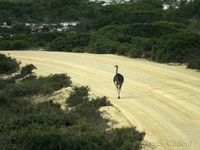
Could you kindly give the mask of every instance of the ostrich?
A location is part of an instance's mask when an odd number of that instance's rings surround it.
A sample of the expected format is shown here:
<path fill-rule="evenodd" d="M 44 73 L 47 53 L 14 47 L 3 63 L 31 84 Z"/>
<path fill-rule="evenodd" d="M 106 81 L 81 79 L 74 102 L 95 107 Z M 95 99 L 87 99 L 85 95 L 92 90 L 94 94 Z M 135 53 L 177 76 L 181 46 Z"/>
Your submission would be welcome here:
<path fill-rule="evenodd" d="M 124 81 L 124 77 L 120 74 L 118 72 L 118 65 L 115 65 L 116 69 L 116 74 L 113 79 L 113 81 L 117 89 L 118 95 L 118 99 L 120 99 L 120 92 L 122 85 Z"/>

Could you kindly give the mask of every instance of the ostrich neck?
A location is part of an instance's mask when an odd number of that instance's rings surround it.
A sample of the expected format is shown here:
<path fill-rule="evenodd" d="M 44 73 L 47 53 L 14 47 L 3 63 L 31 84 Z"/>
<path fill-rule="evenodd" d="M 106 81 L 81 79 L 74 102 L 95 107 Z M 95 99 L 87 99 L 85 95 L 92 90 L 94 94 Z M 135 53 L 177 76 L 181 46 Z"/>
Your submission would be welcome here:
<path fill-rule="evenodd" d="M 118 67 L 116 67 L 116 74 L 118 74 Z"/>

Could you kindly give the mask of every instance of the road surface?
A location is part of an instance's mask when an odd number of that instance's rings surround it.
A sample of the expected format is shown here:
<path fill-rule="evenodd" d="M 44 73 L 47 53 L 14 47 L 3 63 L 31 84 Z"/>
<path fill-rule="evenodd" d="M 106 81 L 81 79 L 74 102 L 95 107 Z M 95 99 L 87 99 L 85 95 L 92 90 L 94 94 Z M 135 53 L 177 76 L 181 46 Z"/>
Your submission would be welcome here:
<path fill-rule="evenodd" d="M 185 66 L 172 66 L 165 64 L 156 63 L 141 59 L 132 59 L 125 57 L 107 54 L 99 55 L 83 53 L 50 52 L 40 51 L 0 51 L 0 53 L 8 54 L 9 53 L 11 57 L 15 57 L 17 60 L 21 60 L 23 65 L 28 64 L 34 64 L 37 68 L 36 73 L 40 75 L 46 75 L 58 73 L 66 73 L 71 77 L 74 84 L 79 85 L 88 85 L 96 95 L 109 97 L 109 99 L 122 113 L 139 131 L 145 131 L 146 133 L 144 145 L 157 147 L 156 149 L 160 150 L 164 149 L 167 150 L 171 149 L 178 150 L 195 150 L 200 149 L 200 72 L 194 70 L 186 69 Z M 114 65 L 119 65 L 119 72 L 124 76 L 125 81 L 122 87 L 121 95 L 121 99 L 117 99 L 117 91 L 112 81 L 116 71 Z"/>

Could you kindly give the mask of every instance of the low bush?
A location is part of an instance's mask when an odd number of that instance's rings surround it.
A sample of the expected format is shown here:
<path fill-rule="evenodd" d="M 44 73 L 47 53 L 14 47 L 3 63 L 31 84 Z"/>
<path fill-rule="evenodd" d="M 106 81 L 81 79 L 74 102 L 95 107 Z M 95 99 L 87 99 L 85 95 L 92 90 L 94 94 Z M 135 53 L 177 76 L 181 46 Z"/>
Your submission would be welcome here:
<path fill-rule="evenodd" d="M 83 53 L 84 51 L 84 50 L 78 47 L 77 47 L 73 49 L 72 52 L 79 53 Z"/>
<path fill-rule="evenodd" d="M 157 41 L 157 45 L 154 45 L 152 48 L 152 53 L 151 57 L 153 61 L 164 63 L 174 62 L 179 63 L 188 63 L 188 68 L 192 68 L 196 70 L 198 62 L 197 64 L 198 59 L 200 56 L 200 48 L 199 50 L 200 44 L 200 37 L 198 34 L 192 33 L 179 33 L 175 34 L 172 34 L 164 36 L 160 39 Z"/>
<path fill-rule="evenodd" d="M 35 149 L 39 150 L 43 149 L 44 150 L 55 150 L 64 149 L 63 140 L 63 135 L 59 133 L 55 132 L 48 132 L 48 133 L 32 135 L 28 135 L 25 139 L 25 142 L 24 140 L 22 150 L 37 150 Z"/>
<path fill-rule="evenodd" d="M 141 49 L 134 48 L 130 49 L 130 51 L 128 52 L 128 56 L 131 58 L 141 58 L 141 57 L 143 53 L 143 51 Z"/>
<path fill-rule="evenodd" d="M 57 103 L 54 103 L 53 100 L 51 100 L 47 101 L 38 103 L 36 108 L 35 109 L 39 110 L 43 108 L 49 108 L 47 107 L 54 108 L 61 109 L 61 104 Z"/>
<path fill-rule="evenodd" d="M 0 50 L 21 50 L 31 48 L 29 47 L 33 46 L 37 43 L 38 39 L 37 37 L 29 34 L 19 33 L 21 34 L 14 34 L 11 36 L 5 37 L 0 39 Z"/>
<path fill-rule="evenodd" d="M 200 70 L 200 57 L 197 62 L 197 69 Z"/>
<path fill-rule="evenodd" d="M 123 147 L 127 147 L 128 148 L 132 147 L 132 149 L 141 149 L 142 147 L 141 148 L 141 143 L 145 135 L 145 132 L 139 133 L 141 132 L 136 131 L 136 128 L 134 127 L 130 127 L 132 128 L 121 128 L 113 130 L 110 135 L 109 135 L 111 139 L 110 139 L 112 144 L 115 145 L 117 146 L 115 147 L 122 149 Z"/>
<path fill-rule="evenodd" d="M 0 79 L 0 89 L 4 89 L 5 87 L 11 85 L 9 84 L 13 84 L 16 83 L 14 79 Z"/>
<path fill-rule="evenodd" d="M 38 39 L 39 37 L 39 41 L 44 41 L 48 43 L 48 42 L 52 42 L 54 40 L 59 37 L 65 37 L 69 34 L 66 32 L 61 32 L 55 31 L 57 32 L 50 32 L 44 33 L 40 35 L 39 35 Z"/>
<path fill-rule="evenodd" d="M 79 87 L 75 86 L 74 88 L 73 86 L 73 91 L 71 92 L 69 96 L 66 100 L 66 102 L 68 105 L 68 107 L 73 107 L 81 103 L 89 101 L 88 94 L 88 93 L 90 89 L 88 86 L 83 86 Z"/>
<path fill-rule="evenodd" d="M 30 64 L 22 67 L 20 73 L 22 74 L 20 75 L 26 76 L 27 75 L 31 75 L 33 73 L 32 70 L 37 69 L 33 64 Z"/>
<path fill-rule="evenodd" d="M 187 68 L 194 69 L 198 69 L 199 71 L 200 67 L 200 56 L 193 59 L 190 59 L 187 63 Z"/>
<path fill-rule="evenodd" d="M 70 33 L 72 34 L 67 34 L 63 36 L 60 36 L 55 39 L 47 46 L 47 50 L 50 51 L 61 51 L 72 52 L 74 48 L 79 47 L 81 48 L 87 46 L 89 44 L 90 38 L 90 34 L 86 33 Z"/>
<path fill-rule="evenodd" d="M 18 40 L 11 41 L 7 40 L 4 40 L 6 41 L 1 41 L 0 43 L 1 47 L 0 45 L 0 50 L 20 50 L 27 49 L 32 46 L 28 43 L 29 42 Z"/>
<path fill-rule="evenodd" d="M 25 130 L 24 133 L 28 127 L 29 128 L 30 125 L 33 124 L 41 125 L 54 128 L 61 128 L 59 127 L 63 126 L 67 127 L 73 124 L 73 121 L 64 116 L 60 117 L 57 115 L 52 115 L 46 114 L 42 113 L 44 114 L 33 115 L 29 115 L 25 117 L 21 118 L 22 117 L 14 117 L 9 119 L 9 121 L 5 127 L 5 130 L 15 130 L 20 131 Z M 34 132 L 34 128 L 28 132 Z M 49 131 L 47 130 L 43 129 L 45 130 L 43 131 Z"/>
<path fill-rule="evenodd" d="M 89 107 L 93 107 L 97 109 L 103 106 L 112 106 L 112 105 L 108 99 L 108 98 L 104 96 L 105 97 L 98 97 L 94 99 L 93 97 L 90 101 L 89 99 L 89 95 L 88 93 L 90 89 L 88 86 L 83 86 L 79 87 L 75 86 L 74 88 L 73 86 L 73 91 L 71 92 L 69 96 L 66 100 L 66 105 L 67 103 L 68 107 L 72 107 L 77 106 L 77 108 L 83 108 L 87 106 Z M 79 104 L 81 105 L 78 105 Z"/>
<path fill-rule="evenodd" d="M 2 92 L 3 95 L 11 97 L 16 97 L 28 95 L 43 94 L 49 94 L 56 90 L 58 90 L 64 87 L 67 87 L 71 85 L 71 82 L 70 77 L 69 77 L 65 74 L 54 74 L 56 75 L 52 75 L 45 77 L 40 77 L 37 79 L 25 81 L 21 83 L 13 84 L 8 87 L 5 88 Z"/>
<path fill-rule="evenodd" d="M 11 36 L 6 37 L 1 40 L 17 41 L 23 41 L 29 43 L 31 45 L 32 45 L 37 41 L 37 37 L 31 34 L 27 34 L 22 33 L 18 34 L 14 34 Z"/>
<path fill-rule="evenodd" d="M 100 110 L 99 112 L 97 108 L 83 105 L 80 104 L 78 105 L 74 108 L 71 111 L 76 114 L 78 115 L 79 119 L 80 120 L 91 124 L 92 125 L 97 126 L 102 129 L 105 129 L 107 127 L 106 120 L 105 120 L 101 117 L 101 113 Z"/>
<path fill-rule="evenodd" d="M 12 73 L 18 71 L 19 69 L 20 62 L 17 61 L 17 60 L 10 57 L 5 56 L 7 55 L 1 54 L 0 55 L 0 74 L 8 73 Z"/>
<path fill-rule="evenodd" d="M 19 40 L 15 40 L 11 42 L 10 45 L 11 50 L 20 50 L 27 49 L 32 46 L 27 42 Z"/>
<path fill-rule="evenodd" d="M 117 24 L 112 25 L 108 25 L 101 28 L 98 32 L 99 34 L 104 35 L 108 34 L 109 33 L 113 34 L 114 33 L 121 33 L 128 36 L 140 37 L 147 38 L 159 38 L 165 35 L 173 33 L 177 33 L 181 32 L 181 31 L 173 26 L 165 26 L 164 24 L 158 23 L 160 24 L 144 23 L 134 23 L 136 24 L 131 24 L 115 25 Z"/>
<path fill-rule="evenodd" d="M 108 99 L 108 98 L 104 96 L 105 97 L 98 97 L 94 99 L 95 98 L 91 99 L 88 103 L 88 106 L 97 108 L 97 109 L 104 106 L 113 106 L 111 103 Z"/>
<path fill-rule="evenodd" d="M 6 127 L 10 119 L 11 118 L 16 117 L 21 115 L 26 108 L 32 106 L 31 102 L 23 99 L 16 99 L 5 97 L 1 95 L 0 96 L 0 115 L 1 113 L 0 122 L 0 133 L 6 130 L 7 131 Z"/>
<path fill-rule="evenodd" d="M 112 104 L 108 101 L 107 97 L 98 97 L 95 99 L 93 99 L 89 100 L 88 93 L 89 89 L 88 86 L 84 86 L 80 87 L 76 87 L 72 88 L 74 89 L 70 94 L 69 98 L 66 101 L 67 107 L 73 107 L 71 111 L 70 112 L 78 116 L 80 120 L 91 124 L 99 126 L 102 130 L 103 129 L 107 126 L 106 123 L 107 120 L 105 120 L 101 117 L 101 113 L 98 109 L 103 106 L 111 106 Z"/>
<path fill-rule="evenodd" d="M 4 40 L 6 41 L 0 41 L 0 50 L 10 50 L 11 48 L 10 41 L 8 40 Z"/>
<path fill-rule="evenodd" d="M 116 53 L 118 48 L 119 48 L 120 44 L 119 42 L 112 40 L 106 37 L 102 38 L 104 37 L 102 37 L 91 41 L 88 47 L 89 48 L 89 52 L 91 53 L 102 54 L 114 54 Z M 94 36 L 93 38 L 95 38 Z"/>
<path fill-rule="evenodd" d="M 101 97 L 103 98 L 98 97 L 98 98 L 90 100 L 91 101 L 84 101 L 81 103 L 75 106 L 71 111 L 79 116 L 80 120 L 91 124 L 95 126 L 97 126 L 102 129 L 105 129 L 107 126 L 107 120 L 104 120 L 101 115 L 101 113 L 98 109 L 103 106 L 111 106 L 112 104 L 107 99 L 107 97 Z"/>
<path fill-rule="evenodd" d="M 149 51 L 150 52 L 151 51 L 153 46 L 157 44 L 156 43 L 157 39 L 153 38 L 146 38 L 136 37 L 132 37 L 131 42 L 135 47 L 135 48 L 140 49 L 143 51 L 146 51 L 144 52 Z"/>
<path fill-rule="evenodd" d="M 120 55 L 126 55 L 127 51 L 128 51 L 128 47 L 121 45 L 121 47 L 120 45 L 118 49 L 117 47 L 117 54 Z"/>
<path fill-rule="evenodd" d="M 86 132 L 90 132 L 95 131 L 98 129 L 94 126 L 92 126 L 88 123 L 81 121 L 76 122 L 74 125 L 73 125 L 67 128 L 67 131 L 79 132 L 83 132 L 81 133 Z"/>

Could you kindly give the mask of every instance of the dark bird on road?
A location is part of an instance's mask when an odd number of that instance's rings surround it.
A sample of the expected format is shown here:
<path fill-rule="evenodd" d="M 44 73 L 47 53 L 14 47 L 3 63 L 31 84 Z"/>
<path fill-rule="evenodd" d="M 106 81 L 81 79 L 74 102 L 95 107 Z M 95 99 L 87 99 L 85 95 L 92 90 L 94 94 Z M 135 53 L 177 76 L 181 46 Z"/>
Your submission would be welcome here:
<path fill-rule="evenodd" d="M 118 72 L 118 65 L 115 65 L 116 69 L 116 75 L 114 76 L 113 81 L 117 89 L 118 95 L 118 99 L 120 99 L 120 94 L 121 88 L 123 84 L 124 80 L 124 77 L 120 74 Z"/>

